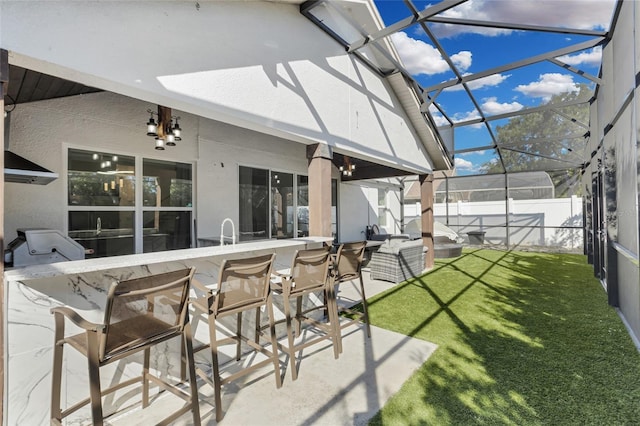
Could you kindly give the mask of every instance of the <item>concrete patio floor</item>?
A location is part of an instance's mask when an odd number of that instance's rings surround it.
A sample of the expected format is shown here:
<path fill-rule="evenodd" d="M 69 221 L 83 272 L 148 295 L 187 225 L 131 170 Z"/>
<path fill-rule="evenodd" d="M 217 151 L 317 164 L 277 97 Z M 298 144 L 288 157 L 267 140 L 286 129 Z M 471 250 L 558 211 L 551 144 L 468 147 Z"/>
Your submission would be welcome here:
<path fill-rule="evenodd" d="M 283 387 L 276 389 L 273 371 L 267 368 L 223 387 L 223 409 L 225 416 L 221 424 L 238 425 L 363 425 L 381 409 L 389 398 L 398 391 L 403 384 L 429 357 L 438 348 L 435 344 L 409 337 L 376 327 L 371 327 L 372 337 L 367 339 L 364 326 L 360 324 L 343 330 L 343 353 L 335 360 L 330 341 L 307 348 L 298 360 L 299 374 L 297 381 L 292 381 L 286 355 L 280 356 L 283 378 Z M 118 413 L 108 420 L 109 425 L 154 424 L 180 405 L 183 401 L 167 392 L 158 396 L 151 406 L 143 410 L 137 406 L 128 412 Z M 207 425 L 216 424 L 212 388 L 199 380 L 200 407 L 202 423 Z M 369 279 L 369 270 L 364 270 L 363 275 L 368 297 L 392 287 L 393 283 Z M 359 300 L 355 287 L 356 283 L 344 283 L 338 296 L 341 303 L 350 305 Z M 173 424 L 179 425 L 192 425 L 191 414 L 186 414 Z"/>

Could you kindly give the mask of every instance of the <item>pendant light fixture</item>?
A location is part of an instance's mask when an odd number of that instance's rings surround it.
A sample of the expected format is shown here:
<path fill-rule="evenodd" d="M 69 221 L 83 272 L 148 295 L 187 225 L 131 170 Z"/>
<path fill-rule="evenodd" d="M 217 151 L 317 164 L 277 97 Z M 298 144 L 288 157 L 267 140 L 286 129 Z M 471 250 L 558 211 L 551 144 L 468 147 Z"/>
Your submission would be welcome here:
<path fill-rule="evenodd" d="M 154 137 L 155 139 L 155 150 L 164 150 L 166 146 L 176 146 L 176 141 L 181 141 L 181 134 L 182 130 L 179 125 L 178 121 L 181 117 L 177 116 L 172 116 L 170 108 L 158 105 L 158 109 L 156 113 L 150 109 L 146 110 L 150 115 L 149 121 L 147 123 L 147 136 Z M 154 118 L 154 116 L 157 116 L 157 124 Z"/>
<path fill-rule="evenodd" d="M 339 169 L 343 176 L 351 177 L 356 168 L 355 163 L 353 163 L 351 159 L 347 156 L 344 156 L 344 163 L 343 165 L 339 167 Z"/>

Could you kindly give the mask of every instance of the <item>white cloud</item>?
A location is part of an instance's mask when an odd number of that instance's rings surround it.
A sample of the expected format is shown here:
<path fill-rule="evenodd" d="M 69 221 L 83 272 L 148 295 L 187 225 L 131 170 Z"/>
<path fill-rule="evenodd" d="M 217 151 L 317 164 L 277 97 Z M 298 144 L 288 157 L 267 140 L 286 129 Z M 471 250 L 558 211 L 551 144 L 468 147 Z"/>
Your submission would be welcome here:
<path fill-rule="evenodd" d="M 502 75 L 504 74 L 494 74 L 475 80 L 468 82 L 467 85 L 470 90 L 475 90 L 490 87 L 496 87 L 511 76 L 509 75 Z M 457 91 L 464 90 L 462 84 L 459 84 L 445 89 L 445 91 Z M 464 74 L 469 76 L 469 73 Z"/>
<path fill-rule="evenodd" d="M 498 103 L 496 97 L 491 97 L 486 99 L 485 99 L 481 106 L 482 110 L 485 114 L 492 115 L 502 114 L 509 112 L 518 111 L 524 108 L 524 106 L 518 102 L 504 103 Z"/>
<path fill-rule="evenodd" d="M 477 166 L 475 165 L 470 161 L 457 157 L 454 160 L 455 168 L 459 170 L 466 171 L 475 171 L 477 170 Z"/>
<path fill-rule="evenodd" d="M 405 67 L 410 74 L 417 75 L 421 74 L 432 75 L 446 72 L 450 70 L 449 65 L 443 59 L 439 52 L 432 46 L 420 40 L 414 39 L 410 37 L 404 32 L 393 33 L 391 37 Z M 462 51 L 450 56 L 452 61 L 460 70 L 465 70 L 471 65 L 472 59 L 472 52 Z"/>
<path fill-rule="evenodd" d="M 467 70 L 471 66 L 472 60 L 472 53 L 468 51 L 461 51 L 456 54 L 451 55 L 450 58 L 451 60 L 458 70 Z"/>
<path fill-rule="evenodd" d="M 487 21 L 503 22 L 584 29 L 605 29 L 609 27 L 616 0 L 538 0 L 534 1 L 510 0 L 470 0 L 441 14 L 446 17 Z M 433 27 L 435 33 L 441 37 L 450 37 L 464 33 L 473 33 L 494 36 L 511 33 L 511 30 L 465 26 L 438 25 Z"/>
<path fill-rule="evenodd" d="M 449 123 L 439 111 L 434 113 L 435 112 L 431 111 L 431 115 L 433 119 L 436 126 L 437 127 L 445 126 L 445 125 L 449 126 Z"/>
<path fill-rule="evenodd" d="M 579 91 L 578 86 L 573 82 L 573 76 L 556 73 L 547 73 L 539 76 L 539 80 L 525 85 L 520 85 L 513 89 L 531 97 L 541 98 L 546 101 L 547 101 L 554 95 L 562 93 Z"/>
<path fill-rule="evenodd" d="M 462 122 L 480 118 L 480 115 L 478 111 L 474 110 L 467 112 L 455 113 L 451 119 L 455 122 Z M 477 127 L 482 126 L 482 124 L 480 123 L 472 126 Z"/>
<path fill-rule="evenodd" d="M 598 66 L 601 64 L 602 54 L 602 48 L 598 46 L 588 51 L 582 52 L 576 55 L 567 55 L 559 57 L 557 59 L 569 65 L 576 66 L 584 64 L 585 65 Z"/>
<path fill-rule="evenodd" d="M 484 101 L 480 106 L 485 115 L 489 116 L 522 110 L 524 106 L 518 102 L 504 103 L 499 103 L 496 97 L 491 97 L 484 100 Z M 480 118 L 480 114 L 476 109 L 466 112 L 456 113 L 451 117 L 454 122 L 459 123 Z M 479 128 L 484 125 L 481 123 L 477 123 L 469 126 L 471 128 Z"/>
<path fill-rule="evenodd" d="M 456 155 L 463 156 L 482 155 L 486 154 L 486 150 L 479 150 L 477 151 L 471 151 L 459 154 Z"/>

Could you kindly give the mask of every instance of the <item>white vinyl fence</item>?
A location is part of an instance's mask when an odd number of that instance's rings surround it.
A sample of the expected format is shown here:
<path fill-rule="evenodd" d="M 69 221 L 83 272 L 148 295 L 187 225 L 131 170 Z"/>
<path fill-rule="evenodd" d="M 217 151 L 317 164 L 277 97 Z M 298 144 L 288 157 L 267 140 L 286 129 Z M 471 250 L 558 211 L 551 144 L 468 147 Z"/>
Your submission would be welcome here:
<path fill-rule="evenodd" d="M 440 203 L 434 204 L 434 216 L 435 220 L 447 225 L 468 241 L 468 232 L 484 232 L 484 244 L 511 246 L 544 246 L 571 249 L 581 249 L 583 245 L 583 224 L 582 199 L 575 196 L 568 198 L 521 200 L 478 202 L 466 202 Z M 420 216 L 420 203 L 404 205 L 405 224 Z M 478 242 L 473 236 L 470 242 Z"/>

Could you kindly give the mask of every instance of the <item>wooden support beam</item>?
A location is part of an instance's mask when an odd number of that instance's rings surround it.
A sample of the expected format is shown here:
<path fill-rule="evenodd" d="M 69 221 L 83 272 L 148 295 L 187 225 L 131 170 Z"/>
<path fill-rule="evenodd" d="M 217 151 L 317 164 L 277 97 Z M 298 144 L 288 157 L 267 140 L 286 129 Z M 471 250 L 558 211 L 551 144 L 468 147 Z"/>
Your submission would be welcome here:
<path fill-rule="evenodd" d="M 309 163 L 308 167 L 309 197 L 309 234 L 312 236 L 323 236 L 332 237 L 331 216 L 331 183 L 332 169 L 333 165 L 332 160 L 333 154 L 330 146 L 323 144 L 307 145 L 307 156 Z"/>

